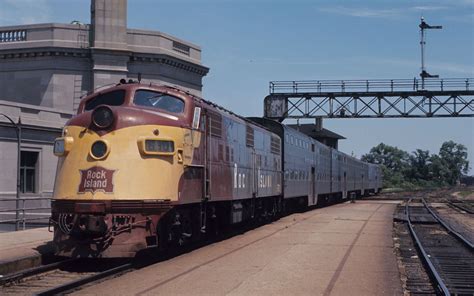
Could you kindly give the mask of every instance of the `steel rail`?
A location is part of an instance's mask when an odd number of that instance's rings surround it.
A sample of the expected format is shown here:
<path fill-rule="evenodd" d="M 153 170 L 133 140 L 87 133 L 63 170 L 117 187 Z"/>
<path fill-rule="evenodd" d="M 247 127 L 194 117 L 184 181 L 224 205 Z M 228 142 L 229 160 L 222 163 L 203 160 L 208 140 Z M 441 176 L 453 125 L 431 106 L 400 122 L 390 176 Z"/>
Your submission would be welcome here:
<path fill-rule="evenodd" d="M 422 198 L 422 202 L 425 207 L 436 220 L 450 233 L 459 240 L 472 251 L 474 250 L 474 244 L 471 242 L 450 226 L 436 213 L 431 209 L 424 198 Z"/>
<path fill-rule="evenodd" d="M 112 268 L 102 272 L 95 274 L 76 280 L 72 281 L 56 287 L 43 291 L 35 295 L 41 296 L 62 294 L 68 291 L 70 291 L 79 287 L 96 281 L 110 276 L 116 274 L 130 270 L 134 269 L 133 263 L 128 263 Z"/>
<path fill-rule="evenodd" d="M 0 278 L 0 286 L 2 286 L 6 284 L 11 282 L 20 280 L 26 277 L 36 275 L 56 269 L 60 268 L 65 265 L 70 263 L 76 260 L 77 259 L 67 259 L 62 261 L 54 262 L 49 264 L 31 268 L 24 270 L 5 276 L 2 278 Z"/>
<path fill-rule="evenodd" d="M 455 202 L 449 201 L 448 204 L 450 206 L 453 208 L 457 209 L 458 211 L 461 210 L 465 212 L 470 214 L 474 214 L 474 210 L 464 207 L 464 203 L 462 202 Z"/>
<path fill-rule="evenodd" d="M 431 260 L 430 257 L 425 250 L 422 244 L 415 231 L 410 219 L 409 203 L 413 200 L 409 199 L 405 206 L 405 211 L 407 223 L 409 227 L 410 232 L 415 241 L 416 245 L 418 249 L 422 255 L 423 260 L 429 268 L 430 273 L 435 279 L 439 288 L 446 296 L 450 296 L 451 294 L 448 289 L 446 285 L 439 274 Z"/>

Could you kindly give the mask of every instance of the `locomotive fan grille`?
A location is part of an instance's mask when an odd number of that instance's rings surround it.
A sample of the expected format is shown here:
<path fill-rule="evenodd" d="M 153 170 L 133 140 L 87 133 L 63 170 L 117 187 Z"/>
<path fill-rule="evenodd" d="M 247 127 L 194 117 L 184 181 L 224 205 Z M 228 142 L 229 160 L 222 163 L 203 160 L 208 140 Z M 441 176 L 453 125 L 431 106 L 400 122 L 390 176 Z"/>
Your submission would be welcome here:
<path fill-rule="evenodd" d="M 220 144 L 218 146 L 218 160 L 222 161 L 224 158 L 223 146 L 224 145 Z"/>
<path fill-rule="evenodd" d="M 222 118 L 221 116 L 217 114 L 211 113 L 209 117 L 210 117 L 210 133 L 212 136 L 219 137 L 219 139 L 222 135 Z"/>
<path fill-rule="evenodd" d="M 279 138 L 273 137 L 271 139 L 271 153 L 278 154 L 280 154 L 280 148 L 281 150 Z"/>
<path fill-rule="evenodd" d="M 246 128 L 246 145 L 250 147 L 254 147 L 254 129 L 248 126 Z"/>

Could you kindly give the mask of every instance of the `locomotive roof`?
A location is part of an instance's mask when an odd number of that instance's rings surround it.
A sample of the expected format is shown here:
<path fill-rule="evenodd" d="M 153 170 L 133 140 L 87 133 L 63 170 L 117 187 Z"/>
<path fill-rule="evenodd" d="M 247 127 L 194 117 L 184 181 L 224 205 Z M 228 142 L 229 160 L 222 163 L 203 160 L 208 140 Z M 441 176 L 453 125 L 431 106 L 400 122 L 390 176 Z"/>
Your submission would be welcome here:
<path fill-rule="evenodd" d="M 207 105 L 212 107 L 218 111 L 226 113 L 230 115 L 238 118 L 248 123 L 263 129 L 269 132 L 273 132 L 271 130 L 264 126 L 256 122 L 246 118 L 231 111 L 219 105 L 189 92 L 181 89 L 175 86 L 163 85 L 155 84 L 150 82 L 146 84 L 135 81 L 124 82 L 122 81 L 117 84 L 111 84 L 105 85 L 95 89 L 93 92 L 89 93 L 84 97 L 82 98 L 81 102 L 86 101 L 97 94 L 99 94 L 121 89 L 127 90 L 132 89 L 138 89 L 142 88 L 149 89 L 153 89 L 157 91 L 162 91 L 165 89 L 180 96 L 186 96 L 198 102 L 203 103 Z"/>

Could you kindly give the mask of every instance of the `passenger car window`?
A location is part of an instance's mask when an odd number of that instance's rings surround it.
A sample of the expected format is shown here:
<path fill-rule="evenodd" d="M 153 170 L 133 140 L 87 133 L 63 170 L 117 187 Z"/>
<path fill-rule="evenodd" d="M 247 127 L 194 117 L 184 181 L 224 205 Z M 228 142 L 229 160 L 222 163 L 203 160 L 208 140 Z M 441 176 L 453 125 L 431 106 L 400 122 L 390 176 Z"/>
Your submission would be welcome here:
<path fill-rule="evenodd" d="M 123 104 L 124 103 L 125 95 L 125 90 L 118 90 L 109 92 L 101 94 L 100 94 L 88 100 L 85 104 L 85 105 L 84 109 L 87 111 L 91 110 L 100 105 L 119 106 Z"/>
<path fill-rule="evenodd" d="M 184 105 L 185 107 L 184 101 L 176 97 L 163 93 L 145 90 L 136 90 L 134 97 L 134 104 L 140 106 L 150 107 L 160 109 L 172 113 L 182 113 L 184 110 Z"/>

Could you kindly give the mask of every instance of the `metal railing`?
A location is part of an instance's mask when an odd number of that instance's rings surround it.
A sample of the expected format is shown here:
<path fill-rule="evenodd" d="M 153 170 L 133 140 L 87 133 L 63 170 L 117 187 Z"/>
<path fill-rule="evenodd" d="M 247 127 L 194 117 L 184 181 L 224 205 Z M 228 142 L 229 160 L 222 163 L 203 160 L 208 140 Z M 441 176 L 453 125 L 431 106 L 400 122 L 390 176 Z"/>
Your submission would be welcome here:
<path fill-rule="evenodd" d="M 51 209 L 51 197 L 23 197 L 18 200 L 20 205 L 19 207 L 15 208 L 4 209 L 0 209 L 0 224 L 14 224 L 18 225 L 17 229 L 20 229 L 25 230 L 27 226 L 28 222 L 37 221 L 37 225 L 39 221 L 49 221 Z M 9 202 L 16 203 L 18 199 L 6 198 L 1 198 L 0 203 L 4 204 Z M 31 203 L 44 201 L 48 201 L 48 206 L 31 206 Z M 9 219 L 5 217 L 11 214 L 15 214 L 14 215 L 19 218 Z M 34 212 L 40 210 L 47 211 L 46 213 L 42 213 Z"/>
<path fill-rule="evenodd" d="M 413 91 L 436 91 L 459 90 L 470 90 L 471 86 L 474 82 L 474 78 L 457 78 L 435 79 L 425 79 L 423 89 L 421 79 L 413 78 L 415 79 L 394 79 L 356 80 L 318 80 L 296 81 L 271 81 L 269 84 L 269 90 L 270 94 L 283 93 L 292 93 L 292 94 L 313 92 L 314 93 L 323 93 L 338 92 L 342 93 L 351 92 L 390 92 Z"/>

